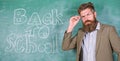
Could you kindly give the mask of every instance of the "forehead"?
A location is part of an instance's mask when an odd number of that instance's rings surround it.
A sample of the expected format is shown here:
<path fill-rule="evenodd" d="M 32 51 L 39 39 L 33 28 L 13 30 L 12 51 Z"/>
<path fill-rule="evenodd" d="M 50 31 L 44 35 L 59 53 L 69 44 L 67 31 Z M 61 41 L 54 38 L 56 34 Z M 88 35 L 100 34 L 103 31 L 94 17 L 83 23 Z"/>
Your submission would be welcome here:
<path fill-rule="evenodd" d="M 86 15 L 87 14 L 92 12 L 93 11 L 89 8 L 86 9 L 81 11 L 80 14 L 82 16 Z"/>

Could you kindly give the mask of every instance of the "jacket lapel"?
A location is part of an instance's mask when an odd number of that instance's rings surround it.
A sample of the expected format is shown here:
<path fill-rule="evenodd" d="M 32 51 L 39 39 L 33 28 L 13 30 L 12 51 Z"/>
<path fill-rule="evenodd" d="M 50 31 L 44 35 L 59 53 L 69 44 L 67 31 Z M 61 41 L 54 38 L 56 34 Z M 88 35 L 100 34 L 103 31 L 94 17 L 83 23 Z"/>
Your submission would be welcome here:
<path fill-rule="evenodd" d="M 96 54 L 97 54 L 99 47 L 101 40 L 100 42 L 101 38 L 102 32 L 104 26 L 102 26 L 104 25 L 100 23 L 100 31 L 99 29 L 97 33 L 96 44 Z"/>
<path fill-rule="evenodd" d="M 82 44 L 83 38 L 85 34 L 81 29 L 79 33 L 81 34 L 78 34 L 78 40 L 77 38 L 78 42 L 78 50 L 80 51 Z"/>

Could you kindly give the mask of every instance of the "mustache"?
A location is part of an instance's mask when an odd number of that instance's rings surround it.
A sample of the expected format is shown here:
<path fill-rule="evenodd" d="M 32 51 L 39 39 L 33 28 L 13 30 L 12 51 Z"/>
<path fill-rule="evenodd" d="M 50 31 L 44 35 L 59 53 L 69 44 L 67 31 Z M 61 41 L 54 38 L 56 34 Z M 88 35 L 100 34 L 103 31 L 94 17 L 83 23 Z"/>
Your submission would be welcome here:
<path fill-rule="evenodd" d="M 94 21 L 88 20 L 86 20 L 85 23 L 89 22 L 93 22 Z"/>

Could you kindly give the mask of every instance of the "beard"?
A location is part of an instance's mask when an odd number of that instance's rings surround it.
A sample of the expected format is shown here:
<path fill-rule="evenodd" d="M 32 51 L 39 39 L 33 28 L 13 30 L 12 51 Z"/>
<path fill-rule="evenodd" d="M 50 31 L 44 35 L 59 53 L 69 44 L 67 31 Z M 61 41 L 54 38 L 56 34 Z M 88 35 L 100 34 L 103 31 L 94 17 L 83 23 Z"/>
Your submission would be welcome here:
<path fill-rule="evenodd" d="M 83 24 L 83 31 L 86 32 L 91 32 L 95 30 L 98 22 L 95 17 L 95 20 L 91 21 L 92 20 L 88 20 L 84 23 Z M 85 25 L 87 22 L 91 22 L 89 24 Z"/>

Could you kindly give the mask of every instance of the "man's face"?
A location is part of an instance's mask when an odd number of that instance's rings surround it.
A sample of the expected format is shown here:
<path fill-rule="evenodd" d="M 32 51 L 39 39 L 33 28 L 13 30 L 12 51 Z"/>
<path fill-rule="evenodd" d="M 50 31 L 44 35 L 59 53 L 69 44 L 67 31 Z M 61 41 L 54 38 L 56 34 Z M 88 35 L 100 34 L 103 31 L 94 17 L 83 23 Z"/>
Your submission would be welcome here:
<path fill-rule="evenodd" d="M 90 9 L 88 8 L 80 12 L 80 15 L 84 26 L 85 24 L 85 26 L 91 24 L 93 23 L 91 22 L 95 22 L 96 18 L 96 12 L 94 12 Z"/>
<path fill-rule="evenodd" d="M 83 24 L 83 30 L 86 32 L 91 32 L 95 30 L 97 25 L 96 14 L 96 12 L 94 12 L 90 9 L 88 8 L 80 12 L 80 16 L 81 16 Z"/>

